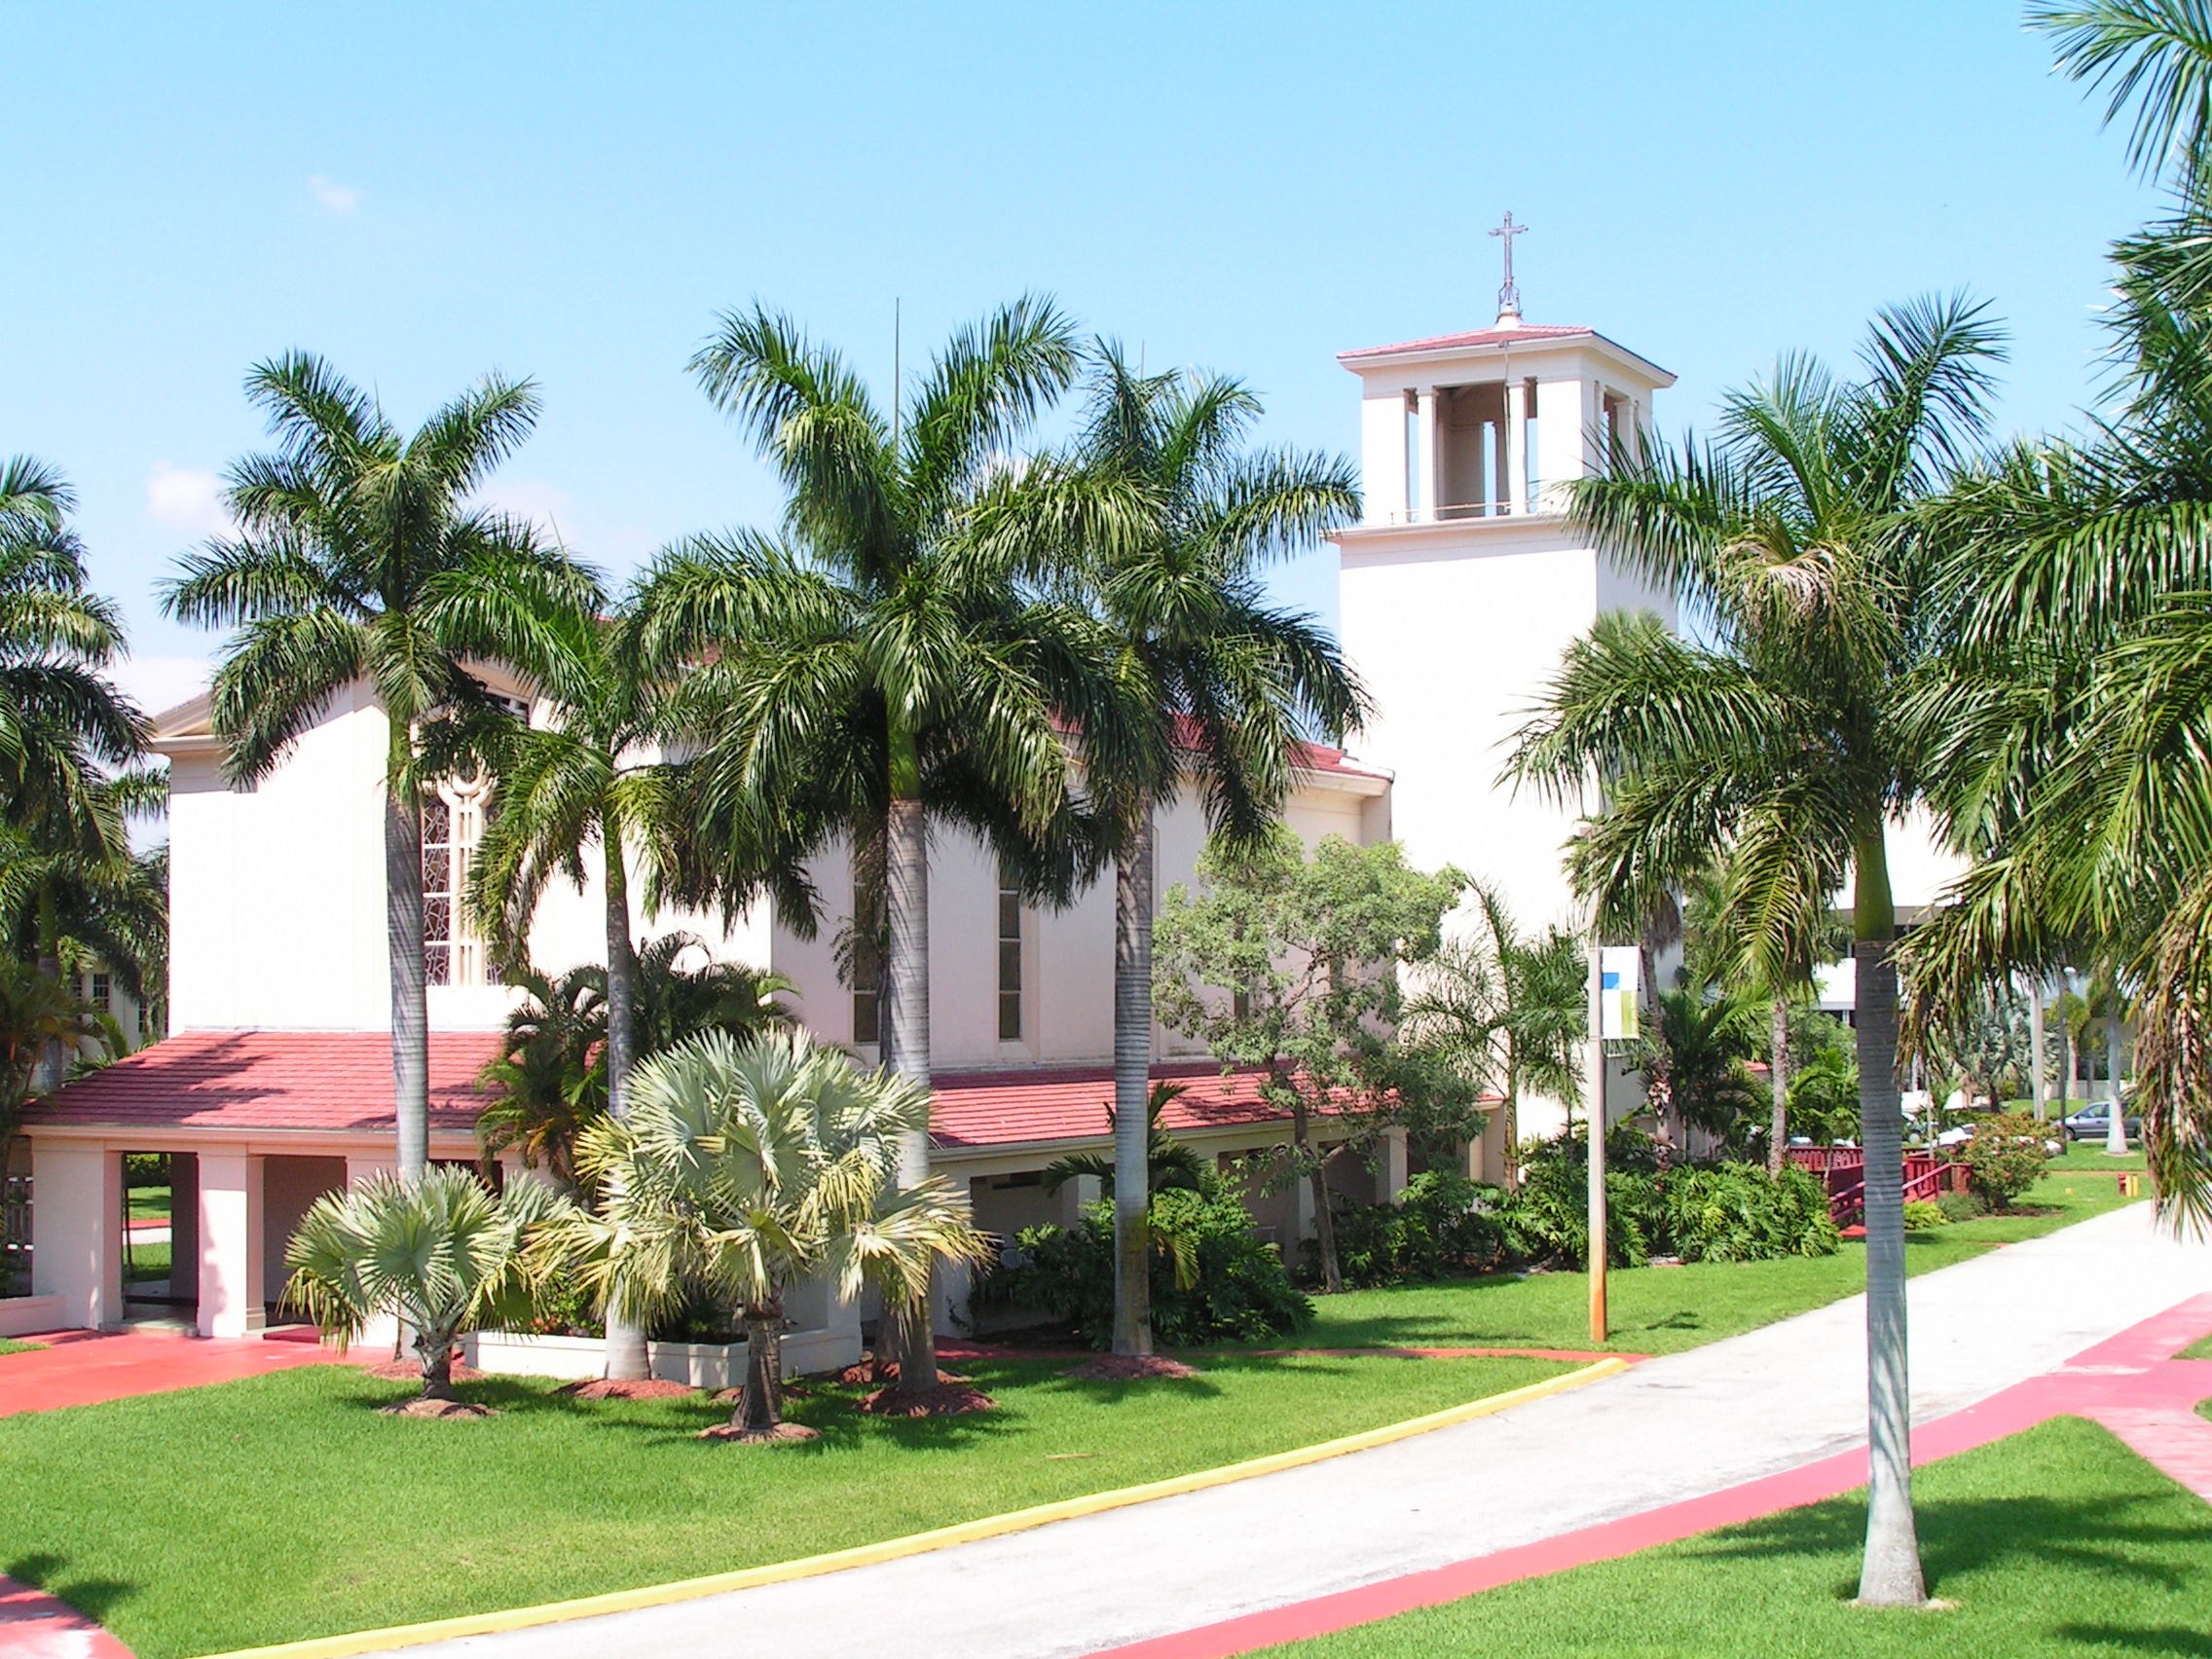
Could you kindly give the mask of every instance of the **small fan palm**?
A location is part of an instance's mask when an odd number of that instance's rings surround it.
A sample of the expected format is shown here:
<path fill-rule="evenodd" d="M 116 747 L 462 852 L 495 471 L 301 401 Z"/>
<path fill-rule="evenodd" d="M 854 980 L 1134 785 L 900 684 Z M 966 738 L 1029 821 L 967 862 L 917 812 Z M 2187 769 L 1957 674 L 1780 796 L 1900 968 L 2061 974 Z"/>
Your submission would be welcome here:
<path fill-rule="evenodd" d="M 902 1187 L 898 1178 L 901 1140 L 927 1126 L 930 1094 L 892 1073 L 861 1071 L 846 1055 L 796 1031 L 775 1031 L 743 1042 L 712 1031 L 640 1065 L 627 1120 L 603 1119 L 583 1139 L 581 1166 L 608 1193 L 603 1214 L 574 1213 L 566 1224 L 594 1284 L 648 1313 L 672 1310 L 698 1289 L 738 1308 L 747 1330 L 747 1381 L 729 1431 L 742 1439 L 794 1438 L 803 1433 L 781 1421 L 783 1297 L 794 1282 L 822 1273 L 848 1300 L 872 1285 L 895 1307 L 923 1293 L 938 1260 L 982 1262 L 989 1247 L 971 1223 L 966 1200 L 940 1178 Z"/>
<path fill-rule="evenodd" d="M 422 1367 L 424 1399 L 453 1400 L 451 1370 L 454 1344 L 465 1332 L 532 1317 L 547 1267 L 556 1260 L 542 1249 L 555 1227 L 574 1214 L 572 1205 L 541 1183 L 520 1180 L 497 1196 L 469 1171 L 439 1165 L 411 1180 L 382 1173 L 344 1192 L 327 1194 L 311 1207 L 287 1246 L 285 1303 L 307 1314 L 342 1351 L 379 1316 L 395 1316 L 411 1334 Z"/>

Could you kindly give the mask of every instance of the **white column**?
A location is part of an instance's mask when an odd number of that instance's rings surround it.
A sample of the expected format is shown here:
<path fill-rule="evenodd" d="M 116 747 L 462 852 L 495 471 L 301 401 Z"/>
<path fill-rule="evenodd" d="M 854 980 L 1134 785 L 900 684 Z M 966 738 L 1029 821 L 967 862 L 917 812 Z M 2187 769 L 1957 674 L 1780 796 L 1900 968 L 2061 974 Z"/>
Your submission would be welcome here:
<path fill-rule="evenodd" d="M 61 1324 L 73 1328 L 97 1329 L 122 1319 L 122 1156 L 97 1146 L 82 1147 L 33 1138 L 33 1292 L 61 1298 Z"/>
<path fill-rule="evenodd" d="M 350 1154 L 347 1159 L 347 1182 L 349 1189 L 359 1186 L 377 1174 L 395 1174 L 397 1169 L 396 1156 L 357 1157 Z M 387 1314 L 379 1314 L 367 1322 L 358 1340 L 358 1346 L 364 1348 L 391 1351 L 399 1339 L 398 1320 Z"/>
<path fill-rule="evenodd" d="M 1419 394 L 1418 438 L 1419 519 L 1422 522 L 1435 521 L 1439 504 L 1440 461 L 1439 401 L 1435 387 L 1421 387 Z"/>
<path fill-rule="evenodd" d="M 201 1257 L 198 1329 L 203 1337 L 238 1338 L 262 1329 L 265 1323 L 263 1269 L 263 1161 L 260 1156 L 234 1152 L 203 1152 L 199 1156 Z"/>
<path fill-rule="evenodd" d="M 1100 1178 L 1093 1176 L 1078 1176 L 1064 1183 L 1059 1189 L 1058 1196 L 1061 1209 L 1060 1226 L 1072 1230 L 1081 1224 L 1084 1207 L 1098 1200 L 1102 1191 Z"/>
<path fill-rule="evenodd" d="M 1504 399 L 1507 425 L 1505 498 L 1510 514 L 1521 515 L 1531 511 L 1527 490 L 1528 468 L 1527 427 L 1529 415 L 1526 380 L 1517 380 L 1506 383 Z"/>
<path fill-rule="evenodd" d="M 1393 1126 L 1382 1130 L 1378 1149 L 1378 1202 L 1397 1203 L 1401 1202 L 1408 1178 L 1408 1145 L 1405 1128 Z"/>

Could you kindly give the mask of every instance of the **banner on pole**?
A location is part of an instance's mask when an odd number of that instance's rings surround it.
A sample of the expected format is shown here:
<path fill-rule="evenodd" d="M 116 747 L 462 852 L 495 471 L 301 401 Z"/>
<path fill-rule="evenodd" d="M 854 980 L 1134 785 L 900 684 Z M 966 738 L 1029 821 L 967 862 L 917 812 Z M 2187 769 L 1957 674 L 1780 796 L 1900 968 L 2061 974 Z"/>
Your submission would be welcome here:
<path fill-rule="evenodd" d="M 1602 1035 L 1604 1040 L 1632 1040 L 1640 1037 L 1641 980 L 1641 955 L 1638 946 L 1603 947 L 1601 951 L 1602 996 L 1601 1000 Z"/>

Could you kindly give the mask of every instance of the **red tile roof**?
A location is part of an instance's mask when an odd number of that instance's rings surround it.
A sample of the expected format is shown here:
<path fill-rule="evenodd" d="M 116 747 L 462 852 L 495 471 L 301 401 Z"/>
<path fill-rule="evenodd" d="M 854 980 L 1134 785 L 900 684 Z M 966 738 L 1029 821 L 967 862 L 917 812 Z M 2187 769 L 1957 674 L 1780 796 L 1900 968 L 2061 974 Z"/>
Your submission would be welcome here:
<path fill-rule="evenodd" d="M 1595 336 L 1596 330 L 1586 326 L 1565 325 L 1524 325 L 1513 329 L 1490 328 L 1340 352 L 1339 361 L 1345 361 L 1412 351 L 1484 347 L 1534 341 Z"/>
<path fill-rule="evenodd" d="M 341 1131 L 389 1129 L 394 1119 L 389 1036 L 380 1032 L 190 1032 L 173 1035 L 62 1088 L 54 1099 L 26 1111 L 25 1125 L 73 1124 Z M 473 1082 L 498 1042 L 494 1033 L 431 1033 L 428 1046 L 430 1128 L 470 1132 L 484 1102 Z"/>
<path fill-rule="evenodd" d="M 171 1036 L 74 1084 L 25 1113 L 25 1126 L 55 1125 L 389 1132 L 392 1117 L 388 1036 L 380 1033 L 193 1032 Z M 1110 1068 L 947 1074 L 938 1080 L 932 1137 L 940 1147 L 977 1149 L 1105 1137 L 1112 1082 Z M 1224 1078 L 1210 1061 L 1158 1066 L 1153 1076 L 1188 1086 L 1162 1116 L 1167 1128 L 1185 1131 L 1269 1122 L 1279 1116 L 1260 1101 L 1253 1072 Z M 470 1133 L 484 1101 L 473 1081 L 498 1041 L 490 1033 L 433 1033 L 429 1040 L 430 1119 L 432 1130 Z"/>
<path fill-rule="evenodd" d="M 938 1077 L 932 1139 L 940 1147 L 984 1147 L 1102 1138 L 1109 1132 L 1107 1109 L 1114 1095 L 1110 1067 L 1001 1072 Z M 1259 1099 L 1257 1071 L 1225 1076 L 1209 1061 L 1155 1065 L 1153 1079 L 1184 1084 L 1184 1091 L 1161 1112 L 1162 1126 L 1174 1132 L 1267 1123 L 1285 1117 Z"/>

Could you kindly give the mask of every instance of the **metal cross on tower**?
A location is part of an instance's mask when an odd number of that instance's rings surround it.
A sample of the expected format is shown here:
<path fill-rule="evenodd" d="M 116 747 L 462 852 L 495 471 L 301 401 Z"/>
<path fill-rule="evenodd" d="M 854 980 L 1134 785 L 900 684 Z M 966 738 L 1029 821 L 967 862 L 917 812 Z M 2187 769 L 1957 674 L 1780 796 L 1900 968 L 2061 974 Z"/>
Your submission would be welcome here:
<path fill-rule="evenodd" d="M 1520 294 L 1513 276 L 1513 238 L 1528 232 L 1531 227 L 1515 224 L 1509 209 L 1500 227 L 1490 230 L 1488 236 L 1501 239 L 1503 245 L 1503 281 L 1498 293 L 1497 327 L 1517 326 L 1521 320 Z"/>

